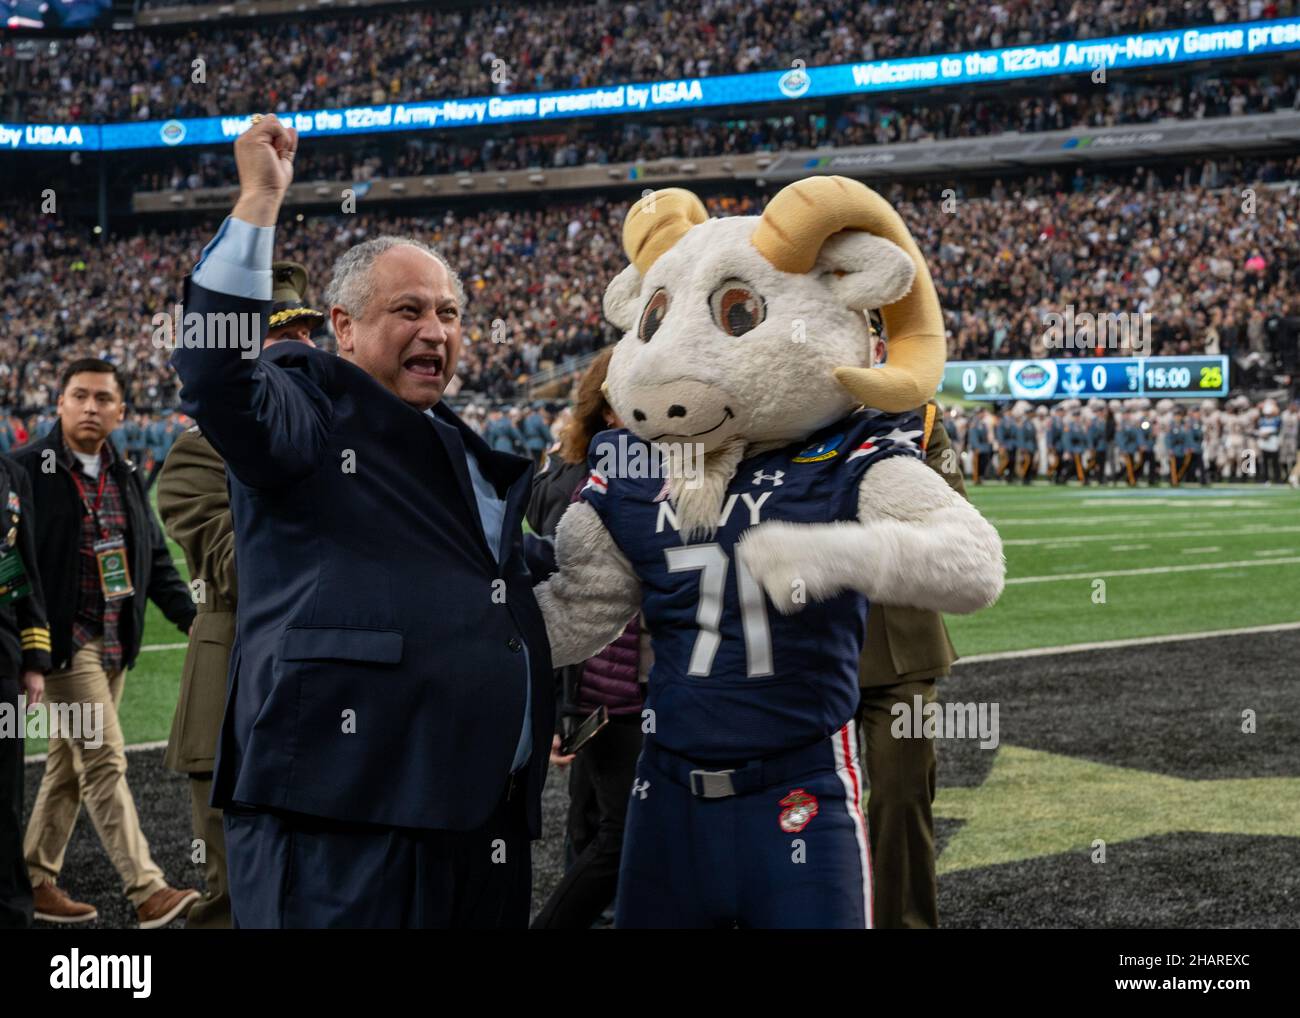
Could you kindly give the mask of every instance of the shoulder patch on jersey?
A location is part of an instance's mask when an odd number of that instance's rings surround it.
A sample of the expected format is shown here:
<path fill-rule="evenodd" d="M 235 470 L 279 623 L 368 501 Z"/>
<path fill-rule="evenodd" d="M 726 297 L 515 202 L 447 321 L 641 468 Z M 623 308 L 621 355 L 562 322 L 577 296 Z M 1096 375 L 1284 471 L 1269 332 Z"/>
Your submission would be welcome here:
<path fill-rule="evenodd" d="M 840 433 L 819 443 L 814 444 L 807 447 L 792 458 L 791 462 L 798 463 L 822 462 L 833 458 L 839 454 L 839 447 L 843 442 L 845 435 Z"/>

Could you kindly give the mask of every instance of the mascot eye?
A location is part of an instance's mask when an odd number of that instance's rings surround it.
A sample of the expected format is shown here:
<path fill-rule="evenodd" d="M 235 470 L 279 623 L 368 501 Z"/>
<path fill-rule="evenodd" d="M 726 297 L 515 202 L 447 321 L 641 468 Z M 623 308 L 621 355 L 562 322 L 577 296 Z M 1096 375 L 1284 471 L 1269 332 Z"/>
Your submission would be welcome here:
<path fill-rule="evenodd" d="M 728 280 L 715 290 L 710 298 L 710 306 L 715 322 L 729 336 L 738 337 L 750 331 L 765 320 L 765 304 L 762 298 L 751 290 L 748 285 L 738 280 Z"/>
<path fill-rule="evenodd" d="M 648 342 L 658 330 L 665 316 L 668 303 L 668 296 L 667 291 L 661 288 L 654 293 L 643 312 L 638 329 L 638 336 L 644 342 Z"/>

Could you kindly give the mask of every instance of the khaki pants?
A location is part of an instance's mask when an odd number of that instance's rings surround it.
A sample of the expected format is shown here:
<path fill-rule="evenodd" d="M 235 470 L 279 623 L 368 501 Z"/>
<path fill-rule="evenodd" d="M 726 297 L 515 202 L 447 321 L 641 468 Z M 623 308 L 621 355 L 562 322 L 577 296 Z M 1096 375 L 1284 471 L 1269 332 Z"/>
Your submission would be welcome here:
<path fill-rule="evenodd" d="M 47 763 L 24 838 L 24 853 L 32 885 L 56 881 L 83 800 L 100 840 L 122 880 L 126 896 L 136 907 L 166 885 L 162 872 L 152 860 L 126 779 L 127 760 L 117 710 L 123 690 L 125 672 L 106 673 L 102 667 L 102 640 L 95 639 L 75 653 L 69 669 L 47 676 L 45 698 L 47 702 L 103 704 L 102 745 L 91 749 L 84 739 L 56 738 L 51 731 Z"/>
<path fill-rule="evenodd" d="M 875 928 L 936 928 L 938 924 L 933 811 L 936 780 L 936 753 L 933 739 L 898 739 L 891 736 L 894 703 L 902 702 L 912 708 L 914 695 L 922 695 L 924 705 L 937 701 L 937 681 L 928 679 L 863 688 L 860 713 L 863 748 L 870 792 L 868 804 L 869 835 L 873 867 L 873 900 Z"/>

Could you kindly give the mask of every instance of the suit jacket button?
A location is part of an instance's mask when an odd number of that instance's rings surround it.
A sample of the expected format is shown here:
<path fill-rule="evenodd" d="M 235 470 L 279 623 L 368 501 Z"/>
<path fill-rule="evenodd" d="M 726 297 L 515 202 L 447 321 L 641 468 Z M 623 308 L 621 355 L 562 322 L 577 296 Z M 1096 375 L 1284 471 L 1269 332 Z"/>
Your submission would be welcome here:
<path fill-rule="evenodd" d="M 522 642 L 516 637 L 511 637 L 507 643 L 508 648 L 513 652 L 518 653 L 522 650 Z"/>

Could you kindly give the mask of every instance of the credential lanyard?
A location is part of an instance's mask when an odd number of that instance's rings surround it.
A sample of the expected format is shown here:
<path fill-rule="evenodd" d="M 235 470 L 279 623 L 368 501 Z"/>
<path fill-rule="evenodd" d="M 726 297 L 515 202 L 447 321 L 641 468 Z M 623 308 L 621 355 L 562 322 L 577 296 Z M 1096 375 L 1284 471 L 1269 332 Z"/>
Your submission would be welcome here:
<path fill-rule="evenodd" d="M 84 486 L 76 471 L 70 471 L 86 510 L 92 517 L 96 531 L 105 539 L 109 537 L 107 530 L 101 526 L 98 513 L 101 509 L 107 476 L 107 466 L 101 463 L 96 499 L 92 507 Z"/>

